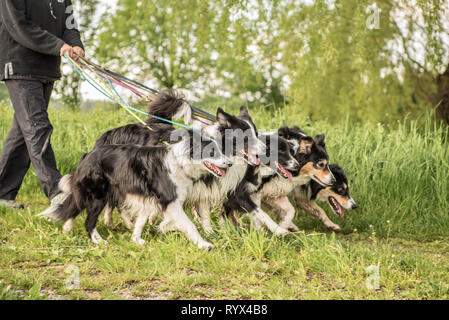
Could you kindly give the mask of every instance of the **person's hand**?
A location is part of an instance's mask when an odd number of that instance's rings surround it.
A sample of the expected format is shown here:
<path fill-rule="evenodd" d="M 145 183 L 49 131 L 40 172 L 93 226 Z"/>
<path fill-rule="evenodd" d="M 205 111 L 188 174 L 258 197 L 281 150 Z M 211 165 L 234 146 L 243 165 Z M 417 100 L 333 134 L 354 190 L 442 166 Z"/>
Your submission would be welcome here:
<path fill-rule="evenodd" d="M 78 58 L 79 57 L 83 57 L 85 56 L 85 52 L 84 51 L 81 47 L 77 46 L 76 46 L 74 47 L 73 48 L 73 55 L 75 56 L 71 58 L 74 58 L 76 61 Z"/>
<path fill-rule="evenodd" d="M 60 52 L 60 56 L 63 57 L 66 53 L 69 57 L 73 58 L 73 47 L 67 44 L 65 44 L 61 47 Z"/>

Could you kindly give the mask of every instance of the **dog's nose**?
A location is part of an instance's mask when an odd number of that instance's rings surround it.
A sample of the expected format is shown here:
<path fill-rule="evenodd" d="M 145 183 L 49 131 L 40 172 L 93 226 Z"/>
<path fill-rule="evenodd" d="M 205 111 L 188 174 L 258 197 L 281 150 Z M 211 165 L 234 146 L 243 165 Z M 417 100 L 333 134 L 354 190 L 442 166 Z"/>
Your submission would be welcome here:
<path fill-rule="evenodd" d="M 298 161 L 296 159 L 294 160 L 294 164 L 293 168 L 295 168 L 292 170 L 297 171 L 301 168 L 299 167 L 301 167 Z"/>
<path fill-rule="evenodd" d="M 352 209 L 353 210 L 357 209 L 357 207 L 356 203 L 353 203 L 352 206 L 351 210 Z"/>

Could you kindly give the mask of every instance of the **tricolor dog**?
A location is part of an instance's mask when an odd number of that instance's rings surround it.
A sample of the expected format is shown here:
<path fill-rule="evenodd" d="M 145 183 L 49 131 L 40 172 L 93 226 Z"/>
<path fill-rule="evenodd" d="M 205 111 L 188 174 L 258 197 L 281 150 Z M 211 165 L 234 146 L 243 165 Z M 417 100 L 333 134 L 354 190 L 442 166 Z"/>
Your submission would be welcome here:
<path fill-rule="evenodd" d="M 96 244 L 104 241 L 96 229 L 96 225 L 99 215 L 108 203 L 128 211 L 137 216 L 132 239 L 139 244 L 144 244 L 141 234 L 143 227 L 151 215 L 162 213 L 163 220 L 160 226 L 161 231 L 165 233 L 171 231 L 178 230 L 182 232 L 201 249 L 211 249 L 212 245 L 201 237 L 196 228 L 186 215 L 183 208 L 184 202 L 193 187 L 194 182 L 207 174 L 218 176 L 225 175 L 225 170 L 233 163 L 223 154 L 214 140 L 203 137 L 198 137 L 194 131 L 179 130 L 171 133 L 178 136 L 178 141 L 169 146 L 149 147 L 130 145 L 107 145 L 97 148 L 83 157 L 74 173 L 62 180 L 60 187 L 66 194 L 66 199 L 60 204 L 49 208 L 40 214 L 53 220 L 63 222 L 74 219 L 82 210 L 86 209 L 87 215 L 85 226 L 91 240 Z M 197 150 L 194 146 L 199 143 L 202 151 L 199 159 L 196 155 Z"/>

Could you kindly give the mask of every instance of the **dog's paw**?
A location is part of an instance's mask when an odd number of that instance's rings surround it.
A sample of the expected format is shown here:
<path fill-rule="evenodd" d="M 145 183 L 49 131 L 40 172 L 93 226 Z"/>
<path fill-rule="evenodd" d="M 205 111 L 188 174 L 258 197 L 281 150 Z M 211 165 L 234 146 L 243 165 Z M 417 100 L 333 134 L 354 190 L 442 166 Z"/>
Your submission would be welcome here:
<path fill-rule="evenodd" d="M 143 239 L 140 239 L 134 238 L 132 239 L 135 244 L 136 242 L 136 245 L 141 246 L 142 246 L 147 242 Z"/>
<path fill-rule="evenodd" d="M 203 242 L 199 242 L 198 244 L 198 248 L 204 250 L 208 251 L 212 250 L 213 246 L 211 243 L 205 241 Z"/>
<path fill-rule="evenodd" d="M 70 219 L 66 221 L 63 226 L 62 231 L 65 235 L 66 234 L 70 233 L 73 228 L 75 224 L 75 223 L 73 219 Z"/>
<path fill-rule="evenodd" d="M 93 243 L 99 246 L 109 246 L 109 242 L 103 239 L 99 240 L 92 240 Z"/>
<path fill-rule="evenodd" d="M 297 232 L 301 230 L 295 225 L 296 224 L 290 223 L 286 225 L 282 225 L 281 223 L 280 227 L 286 229 L 290 232 Z"/>
<path fill-rule="evenodd" d="M 290 232 L 286 229 L 282 228 L 279 228 L 273 233 L 277 236 L 283 236 L 289 233 Z"/>
<path fill-rule="evenodd" d="M 336 232 L 340 232 L 341 231 L 341 227 L 335 224 L 331 224 L 333 225 L 327 225 L 327 228 L 331 230 L 332 231 Z"/>
<path fill-rule="evenodd" d="M 290 232 L 298 232 L 301 230 L 295 225 L 290 226 L 288 229 Z"/>

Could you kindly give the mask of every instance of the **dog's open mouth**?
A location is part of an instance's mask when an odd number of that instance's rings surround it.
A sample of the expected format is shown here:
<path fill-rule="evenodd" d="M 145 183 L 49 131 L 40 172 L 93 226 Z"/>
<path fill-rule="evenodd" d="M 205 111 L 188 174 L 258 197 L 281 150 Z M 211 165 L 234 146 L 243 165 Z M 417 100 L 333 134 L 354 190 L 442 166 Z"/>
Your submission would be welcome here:
<path fill-rule="evenodd" d="M 313 179 L 320 184 L 325 187 L 329 187 L 332 186 L 332 185 L 325 183 L 319 179 L 316 175 L 313 175 Z"/>
<path fill-rule="evenodd" d="M 260 159 L 256 156 L 250 153 L 245 150 L 242 150 L 241 152 L 245 161 L 247 161 L 248 164 L 255 166 L 259 166 L 260 164 Z"/>
<path fill-rule="evenodd" d="M 328 199 L 328 201 L 330 205 L 334 212 L 342 218 L 344 218 L 344 212 L 341 206 L 337 200 L 333 197 L 331 195 Z"/>
<path fill-rule="evenodd" d="M 206 168 L 213 174 L 218 177 L 223 177 L 226 175 L 226 171 L 224 169 L 220 168 L 217 166 L 209 162 L 205 161 L 203 163 Z"/>
<path fill-rule="evenodd" d="M 282 178 L 287 179 L 292 179 L 293 176 L 292 173 L 285 169 L 279 162 L 275 162 L 276 168 L 277 168 L 277 172 Z"/>

